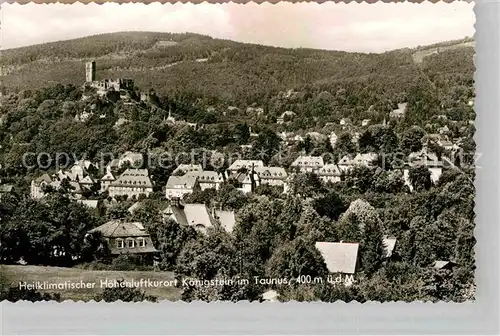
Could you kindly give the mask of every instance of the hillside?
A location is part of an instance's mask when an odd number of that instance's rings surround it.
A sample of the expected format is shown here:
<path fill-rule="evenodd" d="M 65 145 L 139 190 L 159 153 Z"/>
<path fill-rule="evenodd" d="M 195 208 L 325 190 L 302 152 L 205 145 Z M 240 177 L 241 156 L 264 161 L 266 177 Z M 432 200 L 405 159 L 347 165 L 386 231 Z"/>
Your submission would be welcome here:
<path fill-rule="evenodd" d="M 191 92 L 207 97 L 215 97 L 234 104 L 243 103 L 250 104 L 270 94 L 307 84 L 329 84 L 343 82 L 370 83 L 372 89 L 385 91 L 404 90 L 418 80 L 419 66 L 414 63 L 415 50 L 407 49 L 377 54 L 369 54 L 307 49 L 289 49 L 241 43 L 194 34 L 177 34 L 142 32 L 127 32 L 92 36 L 83 38 L 7 50 L 2 52 L 0 63 L 2 70 L 1 83 L 8 90 L 34 89 L 59 83 L 79 85 L 84 82 L 84 62 L 90 59 L 97 60 L 98 79 L 122 77 L 133 78 L 141 89 L 153 88 L 160 94 L 165 95 L 180 92 Z M 460 64 L 454 65 L 454 69 L 473 73 L 473 65 L 469 57 Z M 468 56 L 472 48 L 462 48 L 453 50 Z"/>

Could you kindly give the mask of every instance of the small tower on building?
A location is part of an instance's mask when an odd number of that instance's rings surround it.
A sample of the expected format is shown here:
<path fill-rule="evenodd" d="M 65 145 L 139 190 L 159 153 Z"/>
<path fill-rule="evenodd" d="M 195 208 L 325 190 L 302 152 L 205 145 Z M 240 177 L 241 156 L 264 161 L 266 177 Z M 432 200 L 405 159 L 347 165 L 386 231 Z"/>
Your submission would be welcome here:
<path fill-rule="evenodd" d="M 94 82 L 96 79 L 96 63 L 95 61 L 91 61 L 86 63 L 86 82 Z"/>

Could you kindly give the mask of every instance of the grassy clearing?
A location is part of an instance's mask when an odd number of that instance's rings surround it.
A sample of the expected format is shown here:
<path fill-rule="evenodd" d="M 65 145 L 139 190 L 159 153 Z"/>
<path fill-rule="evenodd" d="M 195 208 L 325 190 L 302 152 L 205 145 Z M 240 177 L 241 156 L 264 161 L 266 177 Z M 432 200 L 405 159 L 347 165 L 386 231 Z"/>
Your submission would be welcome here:
<path fill-rule="evenodd" d="M 81 280 L 85 283 L 95 283 L 94 288 L 73 288 L 58 290 L 39 290 L 42 294 L 43 292 L 54 293 L 60 293 L 62 299 L 90 301 L 95 295 L 102 292 L 104 288 L 101 288 L 101 281 L 107 279 L 111 281 L 116 280 L 123 279 L 127 281 L 140 281 L 141 279 L 155 281 L 172 281 L 174 278 L 174 272 L 136 271 L 106 271 L 84 270 L 76 268 L 50 267 L 42 266 L 0 265 L 0 281 L 4 287 L 19 286 L 19 282 L 35 283 L 33 282 L 63 283 L 67 281 L 71 283 L 80 283 Z M 181 289 L 171 286 L 160 286 L 158 287 L 144 287 L 140 288 L 148 295 L 158 296 L 158 300 L 176 300 L 180 299 Z"/>

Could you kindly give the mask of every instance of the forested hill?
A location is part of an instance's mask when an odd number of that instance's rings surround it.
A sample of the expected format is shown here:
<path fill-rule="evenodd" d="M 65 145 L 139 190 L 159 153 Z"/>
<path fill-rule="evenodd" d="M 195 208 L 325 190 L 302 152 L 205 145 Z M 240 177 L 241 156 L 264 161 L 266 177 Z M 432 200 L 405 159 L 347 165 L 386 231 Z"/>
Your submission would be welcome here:
<path fill-rule="evenodd" d="M 99 35 L 2 51 L 0 62 L 2 70 L 1 82 L 7 92 L 51 86 L 57 83 L 79 85 L 84 82 L 85 74 L 84 62 L 94 58 L 97 62 L 98 79 L 123 77 L 134 79 L 137 86 L 144 90 L 154 88 L 161 96 L 181 92 L 189 92 L 207 99 L 222 100 L 226 104 L 245 105 L 264 100 L 281 91 L 305 86 L 317 86 L 329 91 L 353 87 L 357 96 L 369 101 L 366 89 L 391 100 L 399 100 L 407 88 L 422 81 L 422 75 L 464 77 L 471 79 L 474 71 L 472 56 L 474 51 L 470 44 L 464 43 L 458 48 L 445 48 L 439 53 L 431 53 L 419 62 L 415 61 L 414 54 L 425 47 L 398 50 L 377 54 L 369 54 L 307 49 L 289 49 L 241 43 L 195 34 L 179 34 L 140 32 L 126 32 Z M 449 46 L 451 42 L 445 42 L 442 46 Z"/>

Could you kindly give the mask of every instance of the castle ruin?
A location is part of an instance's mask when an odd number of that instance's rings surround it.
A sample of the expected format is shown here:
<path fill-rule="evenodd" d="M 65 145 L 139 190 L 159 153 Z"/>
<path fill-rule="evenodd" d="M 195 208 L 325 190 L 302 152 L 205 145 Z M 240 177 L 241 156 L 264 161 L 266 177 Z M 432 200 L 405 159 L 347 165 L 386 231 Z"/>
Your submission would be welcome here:
<path fill-rule="evenodd" d="M 97 72 L 96 67 L 96 61 L 91 61 L 86 63 L 86 79 L 85 86 L 93 88 L 97 90 L 97 94 L 101 96 L 105 95 L 110 91 L 114 91 L 120 93 L 120 97 L 125 98 L 134 88 L 134 81 L 131 79 L 127 79 L 119 78 L 115 80 L 107 79 L 100 80 L 96 80 L 96 76 Z"/>

